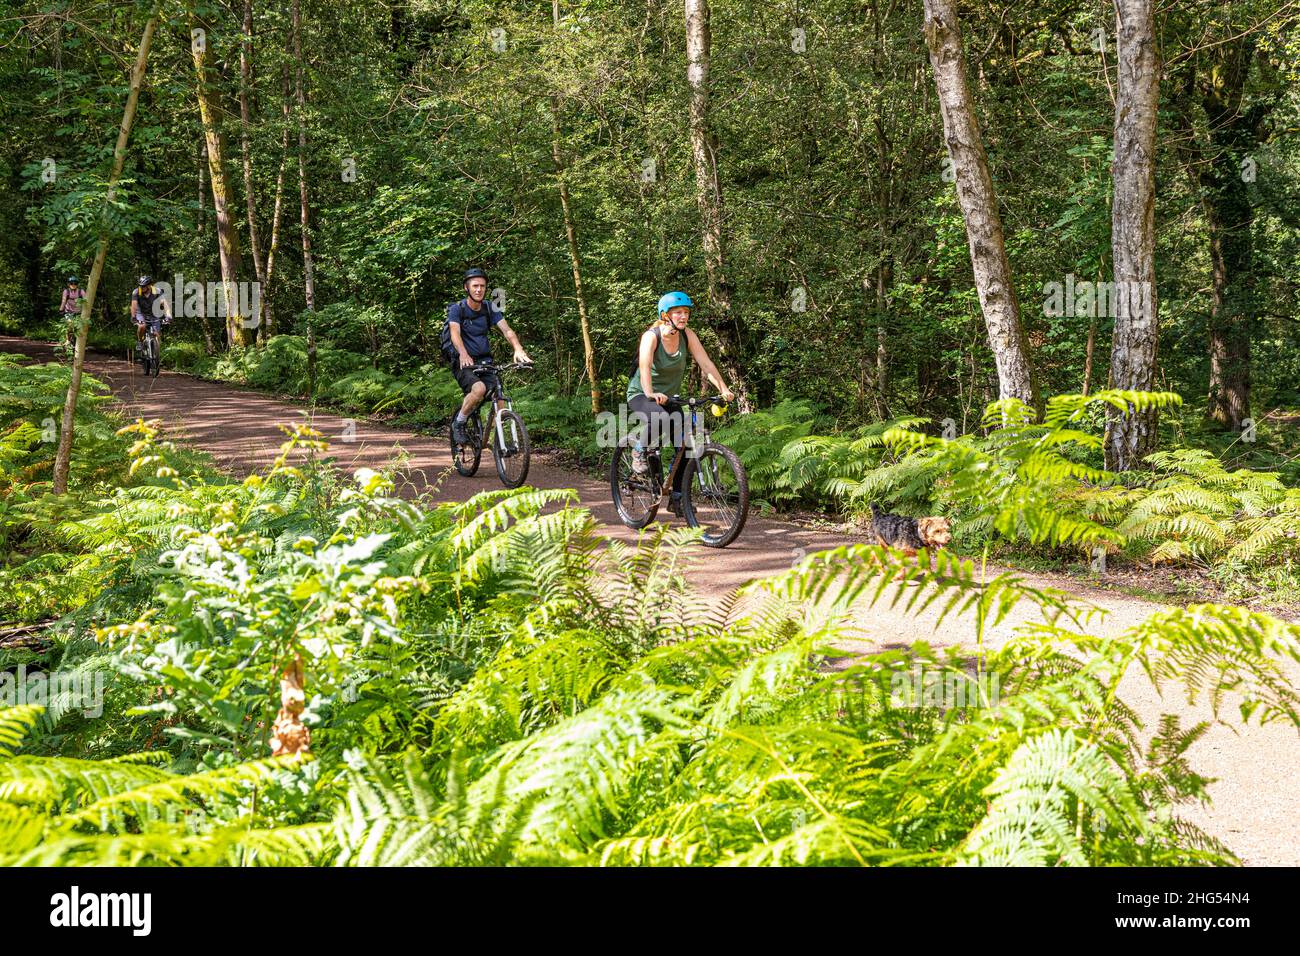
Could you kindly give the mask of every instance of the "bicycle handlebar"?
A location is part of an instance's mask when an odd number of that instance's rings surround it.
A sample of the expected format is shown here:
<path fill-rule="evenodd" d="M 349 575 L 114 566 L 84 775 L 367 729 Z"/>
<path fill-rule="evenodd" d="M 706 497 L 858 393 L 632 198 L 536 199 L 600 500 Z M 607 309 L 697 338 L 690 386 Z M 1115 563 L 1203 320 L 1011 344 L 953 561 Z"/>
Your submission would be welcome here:
<path fill-rule="evenodd" d="M 721 405 L 725 407 L 728 403 L 721 394 L 710 396 L 688 397 L 677 395 L 669 396 L 668 403 L 681 406 L 686 406 L 694 408 L 709 405 Z"/>
<path fill-rule="evenodd" d="M 476 373 L 490 372 L 506 372 L 520 370 L 534 370 L 534 363 L 522 363 L 514 362 L 503 365 L 497 365 L 493 362 L 477 362 L 467 368 Z"/>

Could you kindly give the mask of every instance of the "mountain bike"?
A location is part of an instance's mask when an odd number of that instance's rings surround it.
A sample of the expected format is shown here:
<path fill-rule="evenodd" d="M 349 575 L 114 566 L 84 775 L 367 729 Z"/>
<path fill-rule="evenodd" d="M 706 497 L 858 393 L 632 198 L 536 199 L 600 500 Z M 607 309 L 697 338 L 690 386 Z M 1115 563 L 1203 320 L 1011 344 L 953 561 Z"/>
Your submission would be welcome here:
<path fill-rule="evenodd" d="M 684 469 L 682 481 L 682 515 L 689 526 L 703 530 L 702 544 L 716 548 L 726 547 L 739 536 L 747 518 L 749 503 L 748 478 L 742 463 L 734 451 L 723 444 L 711 440 L 705 419 L 700 411 L 706 405 L 723 406 L 721 395 L 696 398 L 671 397 L 665 407 L 668 411 L 689 410 L 690 429 L 676 449 L 666 475 L 663 471 L 660 453 L 655 449 L 648 450 L 649 470 L 645 473 L 635 472 L 632 459 L 634 436 L 626 436 L 615 448 L 610 467 L 610 485 L 615 508 L 623 524 L 634 529 L 644 528 L 654 519 L 665 495 L 670 495 L 678 469 Z"/>
<path fill-rule="evenodd" d="M 453 429 L 449 428 L 453 463 L 458 473 L 468 478 L 476 474 L 485 444 L 484 435 L 489 433 L 498 476 L 505 487 L 513 489 L 522 485 L 528 474 L 531 450 L 529 437 L 522 418 L 514 411 L 512 401 L 505 392 L 501 377 L 502 373 L 533 369 L 531 364 L 515 363 L 499 366 L 489 362 L 479 362 L 470 369 L 481 378 L 492 372 L 497 373 L 496 383 L 465 423 L 465 431 L 469 442 L 463 445 L 456 443 Z M 485 432 L 481 422 L 482 406 L 491 403 Z"/>
<path fill-rule="evenodd" d="M 60 349 L 66 350 L 66 355 L 70 356 L 74 353 L 77 333 L 77 324 L 80 320 L 80 312 L 62 312 L 61 317 L 64 328 L 64 335 L 62 343 L 56 343 L 56 352 Z"/>
<path fill-rule="evenodd" d="M 147 321 L 146 326 L 146 331 L 141 343 L 141 358 L 143 366 L 143 373 L 145 377 L 157 377 L 160 369 L 160 353 L 161 349 L 160 338 L 161 321 Z"/>

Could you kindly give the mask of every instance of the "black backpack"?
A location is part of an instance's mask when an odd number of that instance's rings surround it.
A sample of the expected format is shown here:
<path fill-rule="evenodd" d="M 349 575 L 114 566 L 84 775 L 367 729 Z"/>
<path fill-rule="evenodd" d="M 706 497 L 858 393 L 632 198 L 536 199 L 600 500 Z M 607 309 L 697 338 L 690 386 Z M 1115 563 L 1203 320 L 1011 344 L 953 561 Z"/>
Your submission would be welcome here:
<path fill-rule="evenodd" d="M 629 377 L 637 373 L 639 365 L 639 341 L 638 347 L 633 356 L 628 372 Z M 657 324 L 653 327 L 655 333 L 658 347 L 662 347 L 662 329 L 661 325 Z M 685 345 L 685 339 L 682 344 Z"/>
<path fill-rule="evenodd" d="M 450 320 L 445 318 L 440 336 L 440 348 L 445 359 L 450 362 L 454 361 L 456 357 L 456 352 L 450 336 Z M 460 321 L 463 326 L 466 320 L 465 312 L 469 309 L 465 300 L 461 299 L 457 304 L 460 309 Z M 489 321 L 491 316 L 491 305 L 485 301 L 484 308 L 488 310 Z M 471 318 L 479 316 L 471 311 Z"/>

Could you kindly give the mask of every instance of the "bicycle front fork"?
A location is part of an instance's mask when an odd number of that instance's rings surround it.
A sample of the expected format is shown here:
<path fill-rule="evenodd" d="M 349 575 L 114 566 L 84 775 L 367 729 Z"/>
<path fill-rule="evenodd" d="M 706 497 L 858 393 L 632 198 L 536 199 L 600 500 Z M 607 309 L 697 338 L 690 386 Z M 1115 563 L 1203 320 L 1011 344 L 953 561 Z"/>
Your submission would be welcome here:
<path fill-rule="evenodd" d="M 516 424 L 513 418 L 508 422 L 510 438 L 508 442 L 501 412 L 506 410 L 513 411 L 512 403 L 508 399 L 503 402 L 504 408 L 498 406 L 494 418 L 494 425 L 498 441 L 498 448 L 507 452 L 518 448 L 519 443 Z"/>

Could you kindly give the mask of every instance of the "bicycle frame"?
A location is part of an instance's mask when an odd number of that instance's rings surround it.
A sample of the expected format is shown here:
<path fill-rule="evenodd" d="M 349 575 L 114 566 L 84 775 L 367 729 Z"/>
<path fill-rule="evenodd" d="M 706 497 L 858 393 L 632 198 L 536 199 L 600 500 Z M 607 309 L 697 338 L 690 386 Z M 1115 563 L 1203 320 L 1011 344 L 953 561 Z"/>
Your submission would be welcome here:
<path fill-rule="evenodd" d="M 498 449 L 518 448 L 519 438 L 514 421 L 509 422 L 511 442 L 507 440 L 501 417 L 499 413 L 506 410 L 513 411 L 513 402 L 505 392 L 500 373 L 509 369 L 493 369 L 497 374 L 497 385 L 493 393 L 485 398 L 491 405 L 485 427 L 479 435 L 479 451 L 487 444 L 487 435 L 495 430 L 498 440 Z"/>
<path fill-rule="evenodd" d="M 680 411 L 690 410 L 690 424 L 683 437 L 682 443 L 674 449 L 674 455 L 671 467 L 664 479 L 659 495 L 660 499 L 670 493 L 678 470 L 683 467 L 686 454 L 688 450 L 702 449 L 708 446 L 710 437 L 706 420 L 702 420 L 696 406 L 680 403 Z"/>
<path fill-rule="evenodd" d="M 145 354 L 155 362 L 160 361 L 160 328 L 156 328 L 146 324 L 145 334 L 142 340 L 142 344 L 145 348 Z"/>

